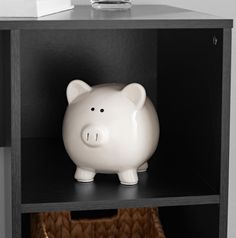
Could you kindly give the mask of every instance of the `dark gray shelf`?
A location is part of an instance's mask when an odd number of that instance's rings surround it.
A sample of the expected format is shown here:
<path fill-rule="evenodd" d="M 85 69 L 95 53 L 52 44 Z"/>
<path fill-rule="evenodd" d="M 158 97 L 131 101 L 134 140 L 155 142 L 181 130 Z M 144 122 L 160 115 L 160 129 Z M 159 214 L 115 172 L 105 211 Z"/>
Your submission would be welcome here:
<path fill-rule="evenodd" d="M 22 213 L 29 213 L 53 211 L 61 211 L 65 210 L 69 211 L 86 210 L 114 209 L 118 208 L 153 207 L 164 207 L 177 206 L 196 205 L 219 204 L 219 195 L 210 195 L 206 196 L 197 196 L 173 197 L 155 198 L 131 199 L 115 200 L 110 199 L 110 200 L 85 201 L 71 202 L 46 203 L 22 204 L 21 209 Z"/>
<path fill-rule="evenodd" d="M 116 175 L 97 175 L 94 183 L 82 184 L 75 181 L 73 177 L 75 167 L 67 156 L 62 143 L 56 140 L 42 139 L 24 139 L 22 142 L 22 162 L 23 166 L 22 181 L 22 213 L 45 211 L 62 210 L 80 210 L 103 209 L 126 207 L 145 207 L 186 205 L 207 204 L 212 204 L 219 203 L 219 195 L 194 174 L 186 173 L 177 169 L 168 168 L 162 169 L 165 165 L 159 164 L 155 170 L 151 164 L 148 173 L 143 173 L 139 175 L 140 181 L 138 185 L 129 187 L 120 185 Z M 156 158 L 152 158 L 152 162 L 157 161 L 159 157 L 164 155 L 157 154 Z"/>
<path fill-rule="evenodd" d="M 30 231 L 30 213 L 44 211 L 114 209 L 121 207 L 160 207 L 164 225 L 168 237 L 212 237 L 227 238 L 228 175 L 229 155 L 231 40 L 231 28 L 234 21 L 205 14 L 163 5 L 133 6 L 130 11 L 116 12 L 95 11 L 89 6 L 80 6 L 72 10 L 37 19 L 27 18 L 0 18 L 0 82 L 2 89 L 0 113 L 2 117 L 0 121 L 0 142 L 5 151 L 5 176 L 6 226 L 7 236 L 12 234 L 13 238 L 27 238 Z M 73 178 L 75 167 L 66 154 L 62 142 L 48 139 L 52 137 L 61 138 L 61 125 L 66 105 L 65 94 L 66 84 L 76 76 L 92 85 L 107 82 L 120 82 L 127 83 L 135 81 L 141 83 L 145 86 L 157 109 L 161 125 L 161 138 L 158 150 L 151 162 L 148 173 L 140 175 L 140 183 L 133 187 L 122 186 L 115 175 L 98 175 L 95 182 L 91 184 L 79 184 Z M 43 138 L 41 139 L 21 139 L 23 138 Z"/>
<path fill-rule="evenodd" d="M 0 29 L 79 29 L 106 29 L 110 28 L 115 29 L 124 28 L 129 29 L 146 28 L 150 29 L 161 28 L 231 28 L 234 22 L 230 19 L 225 19 L 207 14 L 169 6 L 163 5 L 134 5 L 131 10 L 114 12 L 94 10 L 91 6 L 78 6 L 71 10 L 39 18 L 0 18 Z"/>

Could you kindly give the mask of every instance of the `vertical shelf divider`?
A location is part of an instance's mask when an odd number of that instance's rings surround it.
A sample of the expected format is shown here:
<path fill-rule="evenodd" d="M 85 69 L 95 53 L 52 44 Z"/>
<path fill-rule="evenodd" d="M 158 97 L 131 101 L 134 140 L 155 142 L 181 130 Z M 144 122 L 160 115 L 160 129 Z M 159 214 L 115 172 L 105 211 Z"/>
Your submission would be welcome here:
<path fill-rule="evenodd" d="M 229 173 L 228 175 L 229 167 L 229 155 L 230 121 L 230 95 L 231 73 L 231 40 L 232 30 L 227 28 L 223 30 L 223 57 L 222 88 L 222 109 L 221 116 L 222 114 L 221 123 L 222 123 L 221 130 L 221 170 L 220 175 L 221 173 L 220 192 L 220 217 L 219 236 L 220 238 L 227 237 L 227 233 L 228 201 L 228 187 Z"/>
<path fill-rule="evenodd" d="M 12 176 L 11 180 L 12 198 L 12 238 L 21 237 L 21 94 L 20 71 L 20 30 L 12 30 L 10 35 L 11 39 L 10 54 L 11 58 L 10 62 L 11 66 L 11 168 Z"/>

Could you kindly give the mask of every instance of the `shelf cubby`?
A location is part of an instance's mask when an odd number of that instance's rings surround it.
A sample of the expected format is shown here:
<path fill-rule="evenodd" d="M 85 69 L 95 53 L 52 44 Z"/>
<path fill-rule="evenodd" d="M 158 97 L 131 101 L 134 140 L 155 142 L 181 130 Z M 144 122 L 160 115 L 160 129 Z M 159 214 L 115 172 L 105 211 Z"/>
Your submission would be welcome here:
<path fill-rule="evenodd" d="M 166 237 L 171 238 L 181 237 L 186 238 L 192 237 L 195 238 L 201 237 L 202 238 L 214 237 L 218 237 L 219 229 L 219 218 L 218 220 L 219 212 L 219 205 L 213 204 L 209 204 L 207 205 L 196 205 L 180 206 L 162 207 L 158 209 L 159 215 L 161 218 L 163 229 L 165 232 Z M 27 228 L 30 224 L 30 218 L 29 214 L 23 214 L 22 217 L 23 222 L 23 226 L 26 227 L 23 232 L 24 238 L 30 238 L 30 233 Z M 102 210 L 98 212 L 100 216 L 105 217 L 108 213 L 113 214 L 117 211 L 113 210 Z M 86 214 L 80 211 L 75 213 L 76 215 L 74 217 L 72 212 L 71 215 L 75 219 L 82 217 L 84 218 Z M 89 213 L 90 217 L 97 213 L 97 209 L 96 211 L 90 211 Z"/>
<path fill-rule="evenodd" d="M 145 205 L 156 205 L 163 200 L 163 205 L 176 204 L 200 203 L 204 201 L 214 203 L 219 201 L 220 136 L 221 88 L 222 40 L 222 30 L 148 30 L 143 30 L 55 31 L 27 31 L 22 33 L 21 47 L 24 48 L 21 61 L 22 65 L 21 103 L 22 115 L 21 121 L 22 137 L 21 149 L 22 153 L 22 207 L 25 212 L 29 206 L 37 211 L 36 203 L 41 211 L 45 205 L 49 209 L 61 209 L 69 204 L 73 208 L 90 208 L 87 194 L 82 192 L 91 189 L 91 209 L 97 206 L 109 208 L 109 202 L 114 205 L 114 200 L 118 201 L 119 206 L 127 205 L 132 206 L 136 204 Z M 75 78 L 86 80 L 91 84 L 119 82 L 126 84 L 130 82 L 138 82 L 144 85 L 152 100 L 155 104 L 159 115 L 161 127 L 161 138 L 157 152 L 152 158 L 148 175 L 141 175 L 140 185 L 132 190 L 118 186 L 118 182 L 115 176 L 100 176 L 93 185 L 84 185 L 78 184 L 73 180 L 74 168 L 64 149 L 61 139 L 61 128 L 66 104 L 65 89 L 70 80 Z M 219 41 L 217 46 L 213 45 L 211 40 L 212 36 L 218 37 Z M 134 195 L 129 199 L 125 196 L 126 191 Z M 30 62 L 35 63 L 29 68 Z M 107 204 L 100 204 L 105 200 Z M 208 173 L 209 168 L 213 173 Z M 199 60 L 204 55 L 203 59 Z"/>

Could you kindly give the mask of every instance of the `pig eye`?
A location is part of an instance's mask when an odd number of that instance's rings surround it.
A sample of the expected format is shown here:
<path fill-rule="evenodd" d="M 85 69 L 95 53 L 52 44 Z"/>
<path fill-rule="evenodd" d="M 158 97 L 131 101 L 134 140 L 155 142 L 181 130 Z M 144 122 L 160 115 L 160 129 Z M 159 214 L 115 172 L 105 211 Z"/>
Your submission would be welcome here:
<path fill-rule="evenodd" d="M 101 109 L 100 112 L 103 113 L 104 111 L 104 109 Z"/>
<path fill-rule="evenodd" d="M 95 110 L 94 106 L 92 109 L 91 107 L 91 111 L 95 111 Z"/>

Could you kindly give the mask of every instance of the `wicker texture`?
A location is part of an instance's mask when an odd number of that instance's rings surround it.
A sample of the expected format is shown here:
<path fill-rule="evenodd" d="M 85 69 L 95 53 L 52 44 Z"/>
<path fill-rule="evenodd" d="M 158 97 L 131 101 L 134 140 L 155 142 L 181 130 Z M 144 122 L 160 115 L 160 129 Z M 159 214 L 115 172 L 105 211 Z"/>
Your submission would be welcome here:
<path fill-rule="evenodd" d="M 110 218 L 105 218 L 93 220 L 89 219 L 83 219 L 75 221 L 71 219 L 69 212 L 56 212 L 33 214 L 31 218 L 31 230 L 32 238 L 165 238 L 165 237 L 156 209 L 148 208 L 137 208 L 133 209 L 118 209 L 118 215 Z"/>

